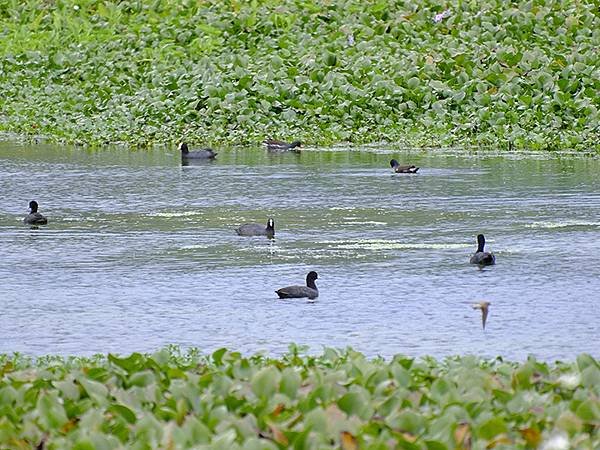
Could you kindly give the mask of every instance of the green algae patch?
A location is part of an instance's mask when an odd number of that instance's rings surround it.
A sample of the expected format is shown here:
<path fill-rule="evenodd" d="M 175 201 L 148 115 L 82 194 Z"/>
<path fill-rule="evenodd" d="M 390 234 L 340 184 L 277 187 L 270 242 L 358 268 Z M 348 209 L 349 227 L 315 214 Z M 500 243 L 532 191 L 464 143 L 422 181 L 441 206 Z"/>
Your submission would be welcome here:
<path fill-rule="evenodd" d="M 477 146 L 513 149 L 568 149 L 597 151 L 600 140 L 599 116 L 600 100 L 600 17 L 596 0 L 542 0 L 507 2 L 500 0 L 462 1 L 263 0 L 246 2 L 173 0 L 133 1 L 64 0 L 57 2 L 30 0 L 0 2 L 0 130 L 65 142 L 95 144 L 122 142 L 134 145 L 175 142 L 182 138 L 192 142 L 253 144 L 267 137 L 301 140 L 310 144 L 389 142 L 414 146 Z"/>
<path fill-rule="evenodd" d="M 261 355 L 246 356 L 223 348 L 207 356 L 195 350 L 183 353 L 174 346 L 151 355 L 135 353 L 127 357 L 113 355 L 84 358 L 43 357 L 35 360 L 16 355 L 0 355 L 0 448 L 59 448 L 284 449 L 372 449 L 537 448 L 596 448 L 600 447 L 600 363 L 589 355 L 581 355 L 576 362 L 545 363 L 532 358 L 520 363 L 481 359 L 471 356 L 435 360 L 431 358 L 415 359 L 402 356 L 370 359 L 352 350 L 325 349 L 323 355 L 306 355 L 293 345 L 288 353 L 277 359 Z"/>

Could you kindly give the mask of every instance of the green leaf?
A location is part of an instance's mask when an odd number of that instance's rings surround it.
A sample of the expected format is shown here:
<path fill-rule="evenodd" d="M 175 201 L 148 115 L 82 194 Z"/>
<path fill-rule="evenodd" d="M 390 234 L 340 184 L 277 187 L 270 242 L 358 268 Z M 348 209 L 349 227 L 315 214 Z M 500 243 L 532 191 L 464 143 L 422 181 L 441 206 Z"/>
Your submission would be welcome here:
<path fill-rule="evenodd" d="M 589 365 L 581 371 L 581 384 L 585 387 L 591 389 L 600 386 L 600 370 L 597 366 L 593 365 Z"/>
<path fill-rule="evenodd" d="M 583 353 L 578 356 L 577 357 L 577 364 L 581 372 L 588 367 L 592 366 L 598 368 L 600 368 L 598 363 L 591 355 Z"/>
<path fill-rule="evenodd" d="M 135 423 L 137 419 L 135 414 L 132 410 L 125 406 L 120 404 L 111 404 L 106 410 L 113 413 L 116 415 L 120 416 L 124 419 L 131 424 Z"/>
<path fill-rule="evenodd" d="M 73 450 L 97 450 L 96 447 L 92 441 L 88 438 L 83 438 L 79 440 L 78 440 L 73 447 Z"/>
<path fill-rule="evenodd" d="M 87 379 L 82 377 L 78 380 L 85 390 L 89 397 L 99 404 L 102 405 L 106 404 L 107 400 L 108 390 L 104 385 L 96 381 Z"/>
<path fill-rule="evenodd" d="M 575 412 L 576 416 L 586 422 L 591 423 L 596 423 L 600 422 L 600 408 L 599 401 L 590 399 L 589 400 L 583 401 L 577 408 Z"/>
<path fill-rule="evenodd" d="M 325 433 L 327 429 L 327 416 L 325 412 L 322 408 L 318 407 L 306 414 L 305 423 L 306 429 L 313 430 L 318 433 Z"/>
<path fill-rule="evenodd" d="M 154 372 L 147 370 L 132 374 L 129 379 L 129 384 L 133 386 L 137 386 L 142 387 L 148 386 L 156 381 L 155 378 Z"/>
<path fill-rule="evenodd" d="M 4 405 L 11 404 L 16 401 L 18 397 L 18 393 L 14 387 L 9 385 L 10 386 L 5 386 L 1 388 L 0 389 L 0 405 Z"/>
<path fill-rule="evenodd" d="M 56 388 L 60 390 L 63 397 L 70 400 L 78 400 L 80 396 L 80 391 L 74 379 L 66 379 L 68 380 L 56 381 L 52 382 Z"/>
<path fill-rule="evenodd" d="M 482 424 L 477 427 L 477 432 L 480 437 L 487 440 L 491 440 L 497 436 L 508 431 L 508 428 L 504 420 L 498 417 L 495 417 L 488 420 Z"/>
<path fill-rule="evenodd" d="M 280 392 L 284 394 L 291 399 L 296 398 L 298 391 L 302 381 L 301 376 L 292 368 L 288 367 L 283 370 L 281 375 Z"/>
<path fill-rule="evenodd" d="M 281 379 L 281 374 L 275 367 L 269 366 L 260 370 L 252 377 L 251 384 L 252 390 L 256 396 L 262 399 L 268 399 L 277 391 L 279 383 Z"/>
<path fill-rule="evenodd" d="M 431 440 L 426 440 L 425 443 L 427 450 L 449 450 L 449 447 L 443 443 L 439 441 Z"/>
<path fill-rule="evenodd" d="M 36 406 L 36 408 L 39 414 L 40 420 L 46 430 L 57 430 L 68 422 L 67 416 L 61 401 L 55 392 L 51 393 L 42 393 L 39 397 Z"/>
<path fill-rule="evenodd" d="M 327 52 L 325 56 L 325 62 L 327 65 L 332 67 L 337 65 L 337 57 L 334 53 L 328 52 Z"/>
<path fill-rule="evenodd" d="M 403 410 L 396 414 L 390 416 L 385 419 L 386 422 L 390 427 L 410 433 L 414 435 L 418 435 L 422 432 L 426 425 L 425 419 L 421 415 L 409 410 Z"/>
<path fill-rule="evenodd" d="M 219 366 L 222 365 L 224 356 L 227 352 L 227 348 L 221 348 L 213 352 L 212 356 L 213 362 L 214 360 L 215 365 Z"/>
<path fill-rule="evenodd" d="M 125 358 L 119 358 L 118 356 L 111 354 L 108 355 L 108 360 L 112 363 L 129 373 L 139 371 L 143 366 L 144 358 L 141 354 L 137 353 L 132 353 L 131 355 Z"/>
<path fill-rule="evenodd" d="M 415 89 L 420 86 L 420 82 L 419 78 L 415 77 L 411 77 L 407 82 L 407 87 L 411 89 Z"/>
<path fill-rule="evenodd" d="M 341 410 L 345 412 L 349 415 L 355 415 L 360 416 L 364 406 L 365 402 L 365 396 L 355 392 L 350 392 L 341 397 L 337 403 Z"/>

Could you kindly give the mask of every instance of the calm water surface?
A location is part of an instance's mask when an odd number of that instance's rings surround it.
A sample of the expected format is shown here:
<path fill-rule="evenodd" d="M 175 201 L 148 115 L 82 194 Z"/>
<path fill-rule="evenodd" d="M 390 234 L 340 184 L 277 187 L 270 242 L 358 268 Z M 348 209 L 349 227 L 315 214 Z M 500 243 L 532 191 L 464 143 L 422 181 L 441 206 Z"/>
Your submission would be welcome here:
<path fill-rule="evenodd" d="M 258 148 L 222 150 L 215 162 L 182 167 L 177 153 L 172 149 L 132 152 L 118 148 L 99 151 L 41 145 L 30 147 L 0 142 L 0 352 L 21 351 L 32 355 L 148 351 L 173 343 L 209 351 L 224 346 L 245 352 L 283 353 L 290 342 L 309 345 L 312 352 L 320 352 L 323 346 L 350 346 L 371 356 L 399 354 L 444 356 L 469 353 L 523 360 L 529 353 L 546 360 L 569 359 L 584 351 L 600 357 L 600 159 L 538 156 L 505 157 L 434 152 L 400 152 L 374 147 L 357 151 L 307 149 L 304 153 L 273 156 Z M 273 289 L 303 283 L 308 270 L 318 270 L 320 295 L 316 302 L 277 299 Z M 483 232 L 497 257 L 497 265 L 484 271 L 467 264 L 478 232 Z M 265 222 L 269 216 L 276 220 L 276 239 L 238 237 L 233 228 L 244 222 Z M 33 230 L 21 224 L 30 199 L 37 200 L 50 225 Z M 391 157 L 423 167 L 417 176 L 391 175 L 388 164 Z M 481 299 L 492 302 L 486 330 L 482 330 L 480 313 L 470 306 Z"/>

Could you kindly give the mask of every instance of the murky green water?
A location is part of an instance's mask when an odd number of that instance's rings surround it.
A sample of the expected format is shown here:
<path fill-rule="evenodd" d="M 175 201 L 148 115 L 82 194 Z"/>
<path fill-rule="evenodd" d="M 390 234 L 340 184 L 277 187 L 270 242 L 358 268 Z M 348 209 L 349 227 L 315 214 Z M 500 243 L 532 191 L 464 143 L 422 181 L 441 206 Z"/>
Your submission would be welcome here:
<path fill-rule="evenodd" d="M 169 343 L 200 347 L 206 351 L 225 346 L 247 352 L 261 350 L 282 353 L 290 342 L 309 345 L 314 352 L 325 346 L 351 346 L 370 355 L 400 353 L 438 356 L 468 353 L 522 359 L 528 354 L 551 360 L 588 352 L 599 357 L 600 289 L 600 160 L 587 158 L 509 157 L 397 152 L 375 147 L 359 151 L 309 149 L 301 154 L 272 156 L 258 148 L 221 150 L 215 162 L 183 167 L 174 149 L 133 152 L 121 149 L 96 151 L 40 145 L 29 147 L 5 143 L 0 144 L 0 305 L 1 352 L 19 351 L 34 354 L 150 351 Z M 273 290 L 291 284 L 302 284 L 308 270 L 318 270 L 320 295 L 316 302 L 277 299 Z M 498 265 L 482 271 L 468 264 L 478 232 L 484 232 Z M 276 239 L 238 237 L 232 229 L 247 221 L 265 222 L 271 215 L 276 221 Z M 51 223 L 34 231 L 21 223 L 30 199 L 36 199 Z M 392 175 L 388 164 L 391 157 L 423 167 L 417 176 Z M 481 330 L 480 313 L 471 309 L 471 302 L 492 301 L 486 331 Z"/>

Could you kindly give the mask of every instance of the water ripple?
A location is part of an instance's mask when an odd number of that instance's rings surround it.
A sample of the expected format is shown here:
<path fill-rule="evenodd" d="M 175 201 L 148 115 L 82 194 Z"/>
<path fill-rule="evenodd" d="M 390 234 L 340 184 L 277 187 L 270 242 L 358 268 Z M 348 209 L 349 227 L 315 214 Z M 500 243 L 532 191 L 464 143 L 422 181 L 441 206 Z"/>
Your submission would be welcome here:
<path fill-rule="evenodd" d="M 575 157 L 554 158 L 548 154 L 516 155 L 407 150 L 378 145 L 365 149 L 311 149 L 298 155 L 269 155 L 262 149 L 221 149 L 215 162 L 183 168 L 175 151 L 128 152 L 122 149 L 92 152 L 68 147 L 38 146 L 30 148 L 0 142 L 0 249 L 0 301 L 3 305 L 1 351 L 22 351 L 30 354 L 150 351 L 171 342 L 209 351 L 225 345 L 245 352 L 284 352 L 290 342 L 309 345 L 316 353 L 324 346 L 352 346 L 372 356 L 399 353 L 441 356 L 466 353 L 522 359 L 530 353 L 547 360 L 570 359 L 584 351 L 598 356 L 600 310 L 594 306 L 600 296 L 600 268 L 594 261 L 600 250 L 600 160 Z M 291 284 L 303 284 L 309 270 L 318 270 L 320 295 L 316 301 L 278 299 L 273 290 Z M 486 233 L 488 248 L 497 255 L 498 265 L 482 269 L 468 264 L 478 232 Z M 268 216 L 276 219 L 276 239 L 240 237 L 233 230 L 243 222 L 265 223 Z M 29 200 L 36 198 L 50 225 L 33 230 L 21 224 Z M 418 176 L 393 175 L 388 167 L 391 156 L 421 166 Z M 479 313 L 470 304 L 484 300 L 491 302 L 487 328 L 483 332 Z"/>

